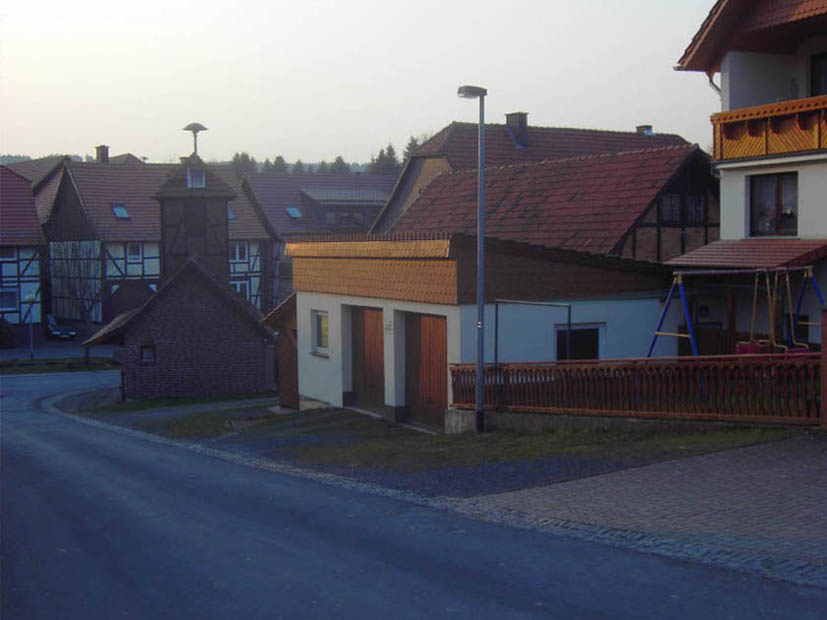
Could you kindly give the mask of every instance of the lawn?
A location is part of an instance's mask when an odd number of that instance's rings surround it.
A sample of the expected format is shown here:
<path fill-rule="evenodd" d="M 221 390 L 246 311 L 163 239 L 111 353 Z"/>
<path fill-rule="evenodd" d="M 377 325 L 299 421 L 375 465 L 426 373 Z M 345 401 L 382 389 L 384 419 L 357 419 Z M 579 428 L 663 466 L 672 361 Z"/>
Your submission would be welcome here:
<path fill-rule="evenodd" d="M 20 374 L 45 373 L 102 370 L 116 369 L 120 367 L 110 358 L 102 357 L 91 357 L 88 364 L 81 358 L 67 358 L 24 360 L 9 360 L 0 362 L 0 374 Z"/>

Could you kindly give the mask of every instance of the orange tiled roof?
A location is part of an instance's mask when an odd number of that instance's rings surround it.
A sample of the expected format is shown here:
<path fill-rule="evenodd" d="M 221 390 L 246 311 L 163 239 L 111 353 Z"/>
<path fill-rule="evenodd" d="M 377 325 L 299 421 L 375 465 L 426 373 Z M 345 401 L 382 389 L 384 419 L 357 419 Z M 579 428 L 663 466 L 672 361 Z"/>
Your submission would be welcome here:
<path fill-rule="evenodd" d="M 44 241 L 40 224 L 38 219 L 32 190 L 29 180 L 5 166 L 0 166 L 0 245 L 9 246 L 19 246 L 42 245 Z"/>
<path fill-rule="evenodd" d="M 701 153 L 696 145 L 686 145 L 545 161 L 537 163 L 486 169 L 486 236 L 558 248 L 604 254 L 610 253 L 636 220 L 643 214 L 662 189 L 690 156 Z M 396 223 L 392 233 L 448 232 L 472 234 L 476 232 L 477 176 L 476 171 L 461 171 L 435 179 Z"/>
<path fill-rule="evenodd" d="M 764 48 L 768 43 L 767 31 L 783 26 L 799 26 L 808 22 L 814 27 L 809 30 L 791 30 L 786 37 L 777 37 L 774 44 L 787 48 L 795 48 L 806 33 L 822 33 L 827 22 L 827 0 L 718 0 L 692 39 L 678 62 L 678 67 L 684 70 L 713 72 L 718 70 L 720 61 L 729 49 L 740 49 L 758 51 L 770 51 Z"/>
<path fill-rule="evenodd" d="M 578 157 L 583 155 L 688 144 L 684 138 L 674 134 L 656 134 L 650 135 L 633 132 L 572 128 L 527 126 L 528 137 L 526 145 L 518 145 L 506 124 L 485 124 L 485 157 L 487 166 L 499 166 L 539 161 L 554 158 Z M 416 156 L 445 156 L 454 170 L 477 168 L 478 125 L 474 123 L 454 122 L 444 128 L 417 149 Z"/>
<path fill-rule="evenodd" d="M 804 266 L 815 262 L 827 256 L 827 239 L 748 238 L 736 240 L 720 240 L 701 247 L 693 251 L 670 260 L 666 264 L 673 267 L 709 268 L 770 268 Z"/>

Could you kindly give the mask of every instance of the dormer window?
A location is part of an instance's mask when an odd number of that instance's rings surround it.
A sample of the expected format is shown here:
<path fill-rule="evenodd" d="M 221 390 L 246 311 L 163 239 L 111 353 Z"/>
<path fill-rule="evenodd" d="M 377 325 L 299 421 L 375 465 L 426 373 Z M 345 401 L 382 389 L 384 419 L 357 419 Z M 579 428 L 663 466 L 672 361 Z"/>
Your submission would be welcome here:
<path fill-rule="evenodd" d="M 118 219 L 129 219 L 129 213 L 126 207 L 125 203 L 111 203 L 111 209 L 114 215 Z"/>
<path fill-rule="evenodd" d="M 189 168 L 187 168 L 187 188 L 191 189 L 202 188 L 206 188 L 206 182 L 204 170 Z"/>
<path fill-rule="evenodd" d="M 289 217 L 293 220 L 300 219 L 302 216 L 302 214 L 298 207 L 292 206 L 288 206 L 290 207 L 286 207 L 286 211 Z"/>
<path fill-rule="evenodd" d="M 227 203 L 227 208 L 226 206 L 227 214 L 227 220 L 231 220 L 235 219 L 235 216 L 231 208 L 229 203 Z"/>

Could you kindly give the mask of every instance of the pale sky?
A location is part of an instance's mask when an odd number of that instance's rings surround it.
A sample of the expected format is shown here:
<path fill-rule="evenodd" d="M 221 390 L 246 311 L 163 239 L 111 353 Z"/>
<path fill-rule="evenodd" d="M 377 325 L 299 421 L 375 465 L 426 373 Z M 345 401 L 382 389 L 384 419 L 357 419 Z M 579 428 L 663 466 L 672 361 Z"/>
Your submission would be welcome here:
<path fill-rule="evenodd" d="M 526 111 L 531 125 L 631 130 L 638 124 L 653 124 L 655 131 L 680 134 L 706 149 L 711 143 L 710 116 L 721 104 L 703 74 L 676 72 L 673 67 L 715 0 L 461 0 L 235 1 L 147 0 L 137 3 L 84 0 L 0 0 L 0 153 L 40 156 L 55 152 L 93 154 L 95 144 L 108 143 L 112 154 L 126 152 L 163 162 L 191 153 L 191 135 L 180 130 L 194 120 L 210 128 L 199 137 L 199 152 L 205 159 L 228 160 L 235 151 L 246 151 L 260 160 L 282 154 L 289 162 L 329 160 L 340 154 L 349 162 L 364 162 L 390 141 L 401 153 L 410 135 L 434 132 L 454 120 L 477 122 L 477 103 L 456 97 L 457 86 L 471 84 L 487 87 L 486 121 L 502 123 L 506 112 Z"/>

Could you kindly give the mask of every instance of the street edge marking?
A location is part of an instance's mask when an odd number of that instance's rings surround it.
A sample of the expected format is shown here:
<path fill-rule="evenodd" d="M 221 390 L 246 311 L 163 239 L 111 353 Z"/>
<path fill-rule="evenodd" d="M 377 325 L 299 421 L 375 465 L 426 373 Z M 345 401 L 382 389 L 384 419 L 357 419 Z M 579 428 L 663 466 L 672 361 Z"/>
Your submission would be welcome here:
<path fill-rule="evenodd" d="M 705 565 L 793 583 L 804 586 L 827 588 L 827 568 L 800 561 L 780 559 L 775 556 L 723 549 L 707 544 L 657 536 L 639 531 L 612 528 L 578 522 L 535 516 L 519 511 L 484 506 L 479 497 L 461 498 L 442 496 L 430 497 L 359 481 L 339 475 L 303 469 L 287 463 L 246 456 L 194 443 L 178 441 L 149 433 L 63 412 L 53 406 L 57 401 L 84 393 L 89 390 L 81 390 L 47 397 L 39 402 L 40 408 L 48 413 L 93 427 L 163 445 L 179 448 L 228 462 L 261 470 L 314 481 L 319 483 L 394 499 L 426 507 L 454 512 L 475 520 L 526 530 L 538 531 L 558 536 L 617 547 L 632 551 L 652 554 L 671 559 Z"/>

